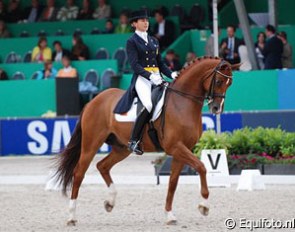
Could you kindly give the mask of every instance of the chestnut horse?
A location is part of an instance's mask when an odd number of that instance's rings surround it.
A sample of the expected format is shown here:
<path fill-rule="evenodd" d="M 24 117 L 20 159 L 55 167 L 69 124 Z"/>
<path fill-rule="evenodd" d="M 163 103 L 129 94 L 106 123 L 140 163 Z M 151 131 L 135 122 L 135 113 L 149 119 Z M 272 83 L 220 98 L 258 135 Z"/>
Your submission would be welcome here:
<path fill-rule="evenodd" d="M 207 99 L 210 111 L 215 114 L 223 112 L 225 94 L 227 89 L 232 84 L 232 70 L 236 68 L 220 58 L 204 57 L 195 60 L 186 67 L 181 70 L 177 79 L 167 87 L 167 93 L 165 103 L 165 110 L 155 122 L 155 127 L 158 131 L 161 146 L 165 152 L 173 157 L 171 168 L 171 173 L 165 209 L 167 213 L 167 224 L 172 224 L 176 223 L 176 218 L 172 212 L 172 202 L 182 168 L 186 164 L 193 168 L 199 173 L 201 186 L 201 194 L 202 200 L 198 208 L 203 215 L 207 215 L 209 210 L 207 201 L 209 194 L 206 177 L 206 169 L 203 163 L 192 153 L 192 149 L 198 141 L 202 133 L 201 111 L 205 100 Z M 110 175 L 110 171 L 113 166 L 127 157 L 130 153 L 127 146 L 133 123 L 123 122 L 116 122 L 113 110 L 125 91 L 118 89 L 108 89 L 97 96 L 87 105 L 81 114 L 80 119 L 77 125 L 69 143 L 63 152 L 58 158 L 58 163 L 57 176 L 63 187 L 63 191 L 66 195 L 67 186 L 72 186 L 72 191 L 69 209 L 70 214 L 69 216 L 68 225 L 76 225 L 76 202 L 80 186 L 85 174 L 99 147 L 105 142 L 111 145 L 112 149 L 109 155 L 97 163 L 96 167 L 102 176 L 109 190 L 109 197 L 104 203 L 106 211 L 110 212 L 114 206 L 117 193 L 112 179 Z M 145 152 L 152 152 L 156 150 L 147 133 L 146 129 L 142 140 Z M 164 119 L 165 123 L 161 123 L 161 119 Z"/>

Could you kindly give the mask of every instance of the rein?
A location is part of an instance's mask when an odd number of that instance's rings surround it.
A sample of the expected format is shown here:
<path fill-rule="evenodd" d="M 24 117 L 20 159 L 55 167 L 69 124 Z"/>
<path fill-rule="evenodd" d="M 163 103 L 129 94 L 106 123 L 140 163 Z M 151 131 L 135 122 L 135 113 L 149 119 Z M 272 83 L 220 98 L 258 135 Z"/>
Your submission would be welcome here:
<path fill-rule="evenodd" d="M 175 89 L 167 85 L 166 86 L 167 90 L 168 90 L 177 94 L 180 96 L 187 98 L 202 105 L 204 100 L 208 100 L 208 103 L 206 104 L 210 104 L 216 97 L 221 98 L 225 98 L 225 94 L 218 94 L 214 93 L 215 84 L 216 80 L 216 74 L 218 74 L 225 78 L 226 79 L 231 80 L 232 78 L 233 77 L 222 73 L 220 70 L 221 67 L 225 64 L 226 64 L 226 61 L 222 60 L 221 61 L 216 67 L 215 67 L 213 71 L 208 74 L 209 75 L 205 77 L 204 80 L 207 80 L 212 74 L 213 76 L 207 96 L 199 96 L 183 92 Z"/>

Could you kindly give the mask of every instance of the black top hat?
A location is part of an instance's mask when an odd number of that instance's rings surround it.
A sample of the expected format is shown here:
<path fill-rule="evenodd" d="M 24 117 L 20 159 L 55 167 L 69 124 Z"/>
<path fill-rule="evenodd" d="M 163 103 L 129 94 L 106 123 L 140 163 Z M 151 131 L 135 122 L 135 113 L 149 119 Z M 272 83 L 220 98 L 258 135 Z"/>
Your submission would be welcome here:
<path fill-rule="evenodd" d="M 131 14 L 130 23 L 131 23 L 139 19 L 143 19 L 147 18 L 145 19 L 149 18 L 148 12 L 145 10 L 136 10 L 138 11 L 133 11 Z"/>

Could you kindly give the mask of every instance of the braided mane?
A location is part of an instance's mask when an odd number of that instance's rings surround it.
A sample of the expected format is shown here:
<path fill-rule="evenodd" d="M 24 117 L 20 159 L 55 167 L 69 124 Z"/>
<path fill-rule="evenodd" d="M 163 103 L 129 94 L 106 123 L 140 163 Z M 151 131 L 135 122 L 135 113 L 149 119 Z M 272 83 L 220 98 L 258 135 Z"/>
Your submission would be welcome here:
<path fill-rule="evenodd" d="M 192 61 L 188 63 L 189 64 L 185 66 L 179 71 L 179 75 L 181 75 L 186 71 L 190 69 L 196 64 L 197 64 L 205 60 L 209 60 L 207 59 L 214 60 L 220 60 L 222 59 L 218 57 L 204 56 L 202 57 L 200 57 L 196 58 Z"/>

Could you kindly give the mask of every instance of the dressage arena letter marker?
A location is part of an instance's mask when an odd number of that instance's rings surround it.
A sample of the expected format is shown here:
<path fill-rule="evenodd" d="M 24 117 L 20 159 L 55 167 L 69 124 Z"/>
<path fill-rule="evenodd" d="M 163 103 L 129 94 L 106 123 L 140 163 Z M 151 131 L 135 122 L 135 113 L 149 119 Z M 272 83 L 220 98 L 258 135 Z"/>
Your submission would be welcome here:
<path fill-rule="evenodd" d="M 229 171 L 228 166 L 226 153 L 224 149 L 221 149 L 217 150 L 202 150 L 201 156 L 201 160 L 204 164 L 207 170 L 208 185 L 212 187 L 230 187 L 229 175 Z"/>
<path fill-rule="evenodd" d="M 212 157 L 209 153 L 208 156 L 209 160 L 212 168 L 215 170 L 216 170 L 220 159 L 221 154 L 219 154 L 221 153 L 217 154 L 216 162 L 214 164 L 213 162 Z"/>

